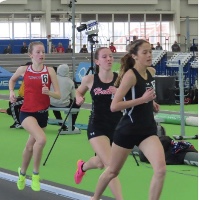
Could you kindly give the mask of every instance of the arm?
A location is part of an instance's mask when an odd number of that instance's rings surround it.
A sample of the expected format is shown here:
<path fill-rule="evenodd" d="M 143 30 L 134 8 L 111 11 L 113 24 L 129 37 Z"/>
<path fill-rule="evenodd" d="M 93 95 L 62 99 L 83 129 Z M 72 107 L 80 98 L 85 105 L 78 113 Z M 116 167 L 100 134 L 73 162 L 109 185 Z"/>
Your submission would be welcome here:
<path fill-rule="evenodd" d="M 111 111 L 114 112 L 126 109 L 127 108 L 133 107 L 150 101 L 154 99 L 155 99 L 154 91 L 153 89 L 149 89 L 144 93 L 142 97 L 139 98 L 126 101 L 123 101 L 123 99 L 131 87 L 135 86 L 136 82 L 136 78 L 132 70 L 128 70 L 125 74 L 119 87 L 112 102 L 111 107 Z"/>
<path fill-rule="evenodd" d="M 42 94 L 45 94 L 56 99 L 60 99 L 61 97 L 60 91 L 57 78 L 56 74 L 54 69 L 50 67 L 48 67 L 48 69 L 50 76 L 53 88 L 54 91 L 50 91 L 49 88 L 44 85 L 44 87 L 42 89 Z"/>
<path fill-rule="evenodd" d="M 160 109 L 160 105 L 154 101 L 153 102 L 153 108 L 155 113 L 158 113 Z M 147 68 L 153 77 L 155 76 L 156 71 L 153 67 L 149 67 Z"/>
<path fill-rule="evenodd" d="M 75 96 L 75 86 L 74 83 L 71 90 L 70 99 L 73 100 L 74 100 Z"/>
<path fill-rule="evenodd" d="M 10 98 L 11 103 L 15 102 L 16 100 L 16 98 L 14 90 L 16 82 L 20 76 L 23 76 L 27 67 L 28 66 L 20 66 L 13 75 L 10 79 L 9 82 Z"/>
<path fill-rule="evenodd" d="M 76 104 L 80 106 L 81 105 L 84 103 L 85 98 L 84 96 L 86 92 L 90 89 L 91 89 L 91 87 L 93 83 L 93 77 L 95 76 L 91 75 L 86 75 L 88 76 L 83 77 L 81 84 L 77 89 L 76 92 Z"/>

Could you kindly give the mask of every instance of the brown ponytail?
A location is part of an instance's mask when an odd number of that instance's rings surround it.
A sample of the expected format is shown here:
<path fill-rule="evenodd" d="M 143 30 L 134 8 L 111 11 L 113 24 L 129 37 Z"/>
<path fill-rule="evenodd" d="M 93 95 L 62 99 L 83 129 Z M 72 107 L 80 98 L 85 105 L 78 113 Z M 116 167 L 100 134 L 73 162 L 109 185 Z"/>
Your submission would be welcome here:
<path fill-rule="evenodd" d="M 135 62 L 131 55 L 130 54 L 126 54 L 123 58 L 122 56 L 120 63 L 121 61 L 121 65 L 119 73 L 117 78 L 114 84 L 116 86 L 114 87 L 119 87 L 120 84 L 123 77 L 126 72 L 134 66 Z"/>

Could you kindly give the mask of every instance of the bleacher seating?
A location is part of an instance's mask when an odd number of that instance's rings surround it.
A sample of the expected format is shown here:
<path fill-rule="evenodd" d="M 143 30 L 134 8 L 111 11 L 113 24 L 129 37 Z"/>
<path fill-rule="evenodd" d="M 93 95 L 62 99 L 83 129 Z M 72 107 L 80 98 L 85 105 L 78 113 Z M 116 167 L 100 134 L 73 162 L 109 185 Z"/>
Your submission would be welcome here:
<path fill-rule="evenodd" d="M 159 63 L 157 62 L 160 62 L 163 57 L 167 52 L 164 50 L 153 50 L 152 53 L 152 65 L 155 66 Z"/>
<path fill-rule="evenodd" d="M 198 68 L 198 57 L 194 57 L 196 58 L 191 62 L 191 67 L 194 68 Z"/>
<path fill-rule="evenodd" d="M 171 59 L 168 60 L 166 64 L 168 68 L 169 67 L 179 67 L 179 65 L 183 65 L 184 66 L 189 62 L 193 55 L 192 53 L 178 53 L 174 54 L 171 58 Z M 180 64 L 179 62 L 180 60 Z"/>
<path fill-rule="evenodd" d="M 36 41 L 40 41 L 44 44 L 45 50 L 47 53 L 47 49 L 48 43 L 47 38 L 36 38 L 34 39 L 6 39 L 0 40 L 0 53 L 3 53 L 4 49 L 9 45 L 11 46 L 12 52 L 14 54 L 20 54 L 21 52 L 21 48 L 24 41 L 28 46 L 31 42 Z M 69 39 L 67 38 L 52 38 L 51 41 L 55 46 L 58 46 L 58 43 L 62 43 L 62 44 L 65 49 L 67 48 L 69 43 Z"/>
<path fill-rule="evenodd" d="M 30 61 L 30 58 L 28 54 L 0 54 L 0 66 L 13 73 L 14 72 L 15 72 L 18 67 L 23 64 Z M 70 53 L 66 53 L 62 54 L 56 53 L 58 54 L 46 54 L 45 63 L 47 66 L 51 66 L 51 67 L 55 66 L 56 67 L 60 65 L 60 64 L 67 63 L 70 68 L 70 72 L 72 73 L 72 54 Z M 74 58 L 75 56 L 75 64 L 76 68 L 77 68 L 80 62 L 91 62 L 91 54 L 89 53 L 75 53 Z M 115 53 L 114 56 L 114 61 L 116 62 L 120 62 L 121 57 L 125 55 L 125 53 Z"/>
<path fill-rule="evenodd" d="M 154 66 L 156 70 L 156 75 L 165 75 L 165 62 L 167 59 L 167 52 L 164 50 L 153 50 L 152 53 L 152 66 Z"/>

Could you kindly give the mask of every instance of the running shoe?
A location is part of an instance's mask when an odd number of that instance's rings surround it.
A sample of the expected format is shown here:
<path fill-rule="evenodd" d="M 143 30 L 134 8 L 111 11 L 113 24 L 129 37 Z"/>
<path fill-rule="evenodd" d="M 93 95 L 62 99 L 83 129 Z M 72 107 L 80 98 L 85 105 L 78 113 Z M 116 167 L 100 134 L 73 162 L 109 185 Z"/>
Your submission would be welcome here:
<path fill-rule="evenodd" d="M 22 175 L 21 175 L 20 171 L 21 173 L 21 168 L 19 167 L 18 169 L 18 173 L 19 177 L 17 181 L 17 186 L 19 190 L 23 190 L 25 187 L 26 180 L 26 176 Z"/>
<path fill-rule="evenodd" d="M 32 174 L 32 182 L 31 187 L 33 191 L 40 191 L 40 176 L 38 175 Z"/>
<path fill-rule="evenodd" d="M 82 166 L 85 162 L 82 160 L 78 160 L 77 163 L 77 168 L 76 172 L 74 176 L 75 182 L 77 184 L 81 183 L 82 179 L 85 174 L 86 173 L 82 171 Z"/>
<path fill-rule="evenodd" d="M 11 128 L 22 128 L 22 125 L 17 123 L 14 123 L 14 124 L 9 127 Z"/>

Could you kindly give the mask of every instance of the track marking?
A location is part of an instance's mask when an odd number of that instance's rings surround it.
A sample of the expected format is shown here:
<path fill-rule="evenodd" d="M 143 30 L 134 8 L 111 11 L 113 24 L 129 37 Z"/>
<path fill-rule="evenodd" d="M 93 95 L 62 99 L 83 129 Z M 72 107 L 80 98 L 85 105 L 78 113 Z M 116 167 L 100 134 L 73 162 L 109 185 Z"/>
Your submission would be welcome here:
<path fill-rule="evenodd" d="M 87 195 L 79 194 L 81 193 L 74 192 L 64 189 L 50 185 L 43 183 L 41 183 L 41 190 L 50 193 L 58 195 L 65 197 L 67 197 L 74 200 L 90 200 L 91 197 Z M 18 178 L 18 176 L 15 176 L 7 173 L 1 172 L 0 173 L 0 178 L 5 180 L 13 182 L 17 182 Z M 31 184 L 31 180 L 30 179 L 26 179 L 26 186 L 29 186 L 29 188 Z"/>

